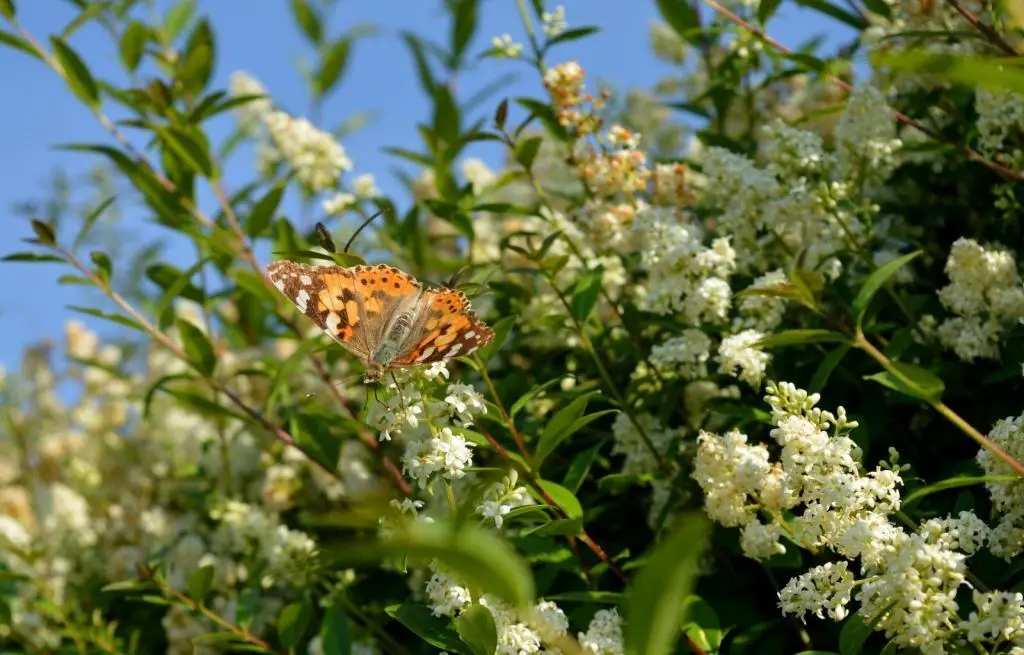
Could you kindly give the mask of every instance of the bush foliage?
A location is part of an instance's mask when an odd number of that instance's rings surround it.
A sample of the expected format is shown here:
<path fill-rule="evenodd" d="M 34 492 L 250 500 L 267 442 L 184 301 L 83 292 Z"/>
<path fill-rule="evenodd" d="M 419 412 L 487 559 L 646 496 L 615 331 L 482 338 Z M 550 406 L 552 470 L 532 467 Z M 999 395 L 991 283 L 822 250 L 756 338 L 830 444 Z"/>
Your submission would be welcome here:
<path fill-rule="evenodd" d="M 51 198 L 22 205 L 28 246 L 6 256 L 5 270 L 50 263 L 82 294 L 62 348 L 33 347 L 2 383 L 3 475 L 0 484 L 0 637 L 7 653 L 292 653 L 615 654 L 814 652 L 1024 653 L 1024 415 L 1021 411 L 1024 303 L 1019 198 L 1024 172 L 1024 79 L 1018 69 L 1024 12 L 1016 2 L 856 0 L 795 3 L 836 23 L 851 39 L 834 53 L 813 39 L 792 51 L 770 38 L 782 1 L 658 0 L 649 46 L 674 71 L 651 89 L 608 91 L 586 75 L 588 40 L 597 30 L 541 0 L 515 0 L 522 24 L 493 39 L 478 29 L 487 2 L 446 0 L 447 35 L 400 34 L 430 105 L 415 143 L 385 144 L 406 169 L 404 193 L 386 195 L 341 145 L 360 120 L 329 123 L 319 109 L 343 85 L 352 53 L 373 30 L 338 24 L 333 0 L 289 0 L 294 24 L 316 55 L 301 70 L 311 100 L 306 111 L 282 105 L 256 78 L 235 71 L 228 89 L 214 88 L 218 30 L 191 0 L 157 11 L 137 0 L 74 0 L 80 14 L 57 35 L 33 34 L 11 0 L 0 0 L 4 57 L 34 57 L 106 131 L 103 140 L 58 145 L 96 165 L 86 180 L 57 177 Z M 376 384 L 365 383 L 359 359 L 323 335 L 265 276 L 274 259 L 342 266 L 387 263 L 433 286 L 458 287 L 496 334 L 491 343 L 447 361 L 391 370 Z M 461 72 L 486 65 L 495 82 L 475 93 L 454 84 Z M 513 67 L 531 72 L 532 94 L 507 97 L 504 75 Z M 108 51 L 81 50 L 74 35 L 86 25 L 107 34 Z M 256 158 L 245 179 L 223 175 L 227 162 L 248 152 Z M 123 74 L 102 80 L 90 63 L 114 53 Z M 154 243 L 137 238 L 140 224 L 161 235 Z M 359 323 L 354 344 L 377 338 Z"/>

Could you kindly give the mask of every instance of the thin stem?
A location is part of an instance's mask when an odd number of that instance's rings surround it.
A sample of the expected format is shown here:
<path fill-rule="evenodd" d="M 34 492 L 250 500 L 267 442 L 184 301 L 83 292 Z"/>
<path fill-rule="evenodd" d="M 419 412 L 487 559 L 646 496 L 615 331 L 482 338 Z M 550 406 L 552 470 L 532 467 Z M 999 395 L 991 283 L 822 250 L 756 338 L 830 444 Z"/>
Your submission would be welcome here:
<path fill-rule="evenodd" d="M 476 362 L 487 387 L 494 400 L 495 404 L 499 409 L 502 419 L 508 427 L 516 444 L 528 466 L 532 469 L 532 457 L 526 446 L 522 436 L 516 427 L 514 422 L 510 416 L 506 411 L 486 368 L 486 364 L 477 353 L 473 355 Z"/>
<path fill-rule="evenodd" d="M 936 398 L 923 398 L 935 410 L 977 443 L 1010 466 L 1018 474 L 1024 476 L 1024 464 L 1020 463 L 1001 447 L 989 439 L 960 416 L 948 406 Z M 889 358 L 866 339 L 862 333 L 855 333 L 854 338 L 854 345 L 868 354 L 880 364 L 891 374 L 905 384 L 912 387 L 914 383 L 905 376 L 893 363 Z"/>
<path fill-rule="evenodd" d="M 987 159 L 979 153 L 967 146 L 948 140 L 939 133 L 916 120 L 890 107 L 889 111 L 900 123 L 914 127 L 934 140 L 957 149 L 970 160 L 984 166 L 1006 178 L 1020 182 L 1024 182 L 1024 175 L 998 163 Z M 723 6 L 715 0 L 702 0 L 725 18 L 749 32 L 756 37 L 777 50 L 786 54 L 792 54 L 792 51 L 754 26 Z M 852 92 L 853 86 L 833 74 L 825 74 L 826 79 L 848 92 Z"/>
<path fill-rule="evenodd" d="M 158 580 L 161 590 L 165 594 L 173 597 L 182 603 L 191 611 L 199 613 L 220 627 L 234 634 L 246 642 L 263 650 L 268 653 L 275 653 L 270 644 L 256 636 L 243 627 L 234 624 L 220 616 L 205 606 L 186 595 L 173 589 L 163 581 Z"/>
<path fill-rule="evenodd" d="M 1019 53 L 999 34 L 991 27 L 985 24 L 974 14 L 956 0 L 948 0 L 949 4 L 953 6 L 961 15 L 966 20 L 988 39 L 993 45 L 1009 56 L 1013 57 L 1017 57 Z"/>

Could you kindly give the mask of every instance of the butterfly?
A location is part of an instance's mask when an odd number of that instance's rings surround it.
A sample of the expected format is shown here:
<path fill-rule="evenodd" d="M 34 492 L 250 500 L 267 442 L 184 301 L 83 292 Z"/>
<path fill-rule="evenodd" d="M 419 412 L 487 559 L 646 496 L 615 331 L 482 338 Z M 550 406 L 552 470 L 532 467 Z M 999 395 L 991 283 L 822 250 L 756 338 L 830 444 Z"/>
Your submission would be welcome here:
<path fill-rule="evenodd" d="M 393 267 L 385 265 L 344 267 L 336 266 L 312 266 L 279 259 L 268 266 L 267 273 L 272 283 L 318 326 L 362 361 L 368 381 L 377 381 L 389 370 L 447 360 L 460 355 L 467 355 L 493 341 L 494 332 L 471 311 L 469 300 L 462 292 L 446 288 L 426 289 L 413 277 Z"/>

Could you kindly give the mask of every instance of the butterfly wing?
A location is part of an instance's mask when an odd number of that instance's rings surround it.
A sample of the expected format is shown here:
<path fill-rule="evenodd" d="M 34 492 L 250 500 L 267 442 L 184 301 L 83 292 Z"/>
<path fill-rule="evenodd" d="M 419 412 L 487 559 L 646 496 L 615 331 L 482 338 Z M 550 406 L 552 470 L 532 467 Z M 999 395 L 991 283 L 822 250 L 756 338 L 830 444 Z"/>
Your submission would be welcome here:
<path fill-rule="evenodd" d="M 371 357 L 376 354 L 388 335 L 389 329 L 400 315 L 413 313 L 422 292 L 422 285 L 413 277 L 393 267 L 385 265 L 374 266 L 356 266 L 349 269 L 353 274 L 362 302 L 362 323 L 361 330 L 365 336 L 367 347 Z"/>
<path fill-rule="evenodd" d="M 272 262 L 267 269 L 267 274 L 272 283 L 308 317 L 319 327 L 365 363 L 372 358 L 372 350 L 361 325 L 364 321 L 365 309 L 358 279 L 351 268 L 332 266 L 317 267 L 283 260 Z"/>
<path fill-rule="evenodd" d="M 428 290 L 421 295 L 417 318 L 402 345 L 401 352 L 391 363 L 391 367 L 407 367 L 430 363 L 468 354 L 493 341 L 494 332 L 472 312 L 468 298 L 460 291 L 442 288 Z"/>

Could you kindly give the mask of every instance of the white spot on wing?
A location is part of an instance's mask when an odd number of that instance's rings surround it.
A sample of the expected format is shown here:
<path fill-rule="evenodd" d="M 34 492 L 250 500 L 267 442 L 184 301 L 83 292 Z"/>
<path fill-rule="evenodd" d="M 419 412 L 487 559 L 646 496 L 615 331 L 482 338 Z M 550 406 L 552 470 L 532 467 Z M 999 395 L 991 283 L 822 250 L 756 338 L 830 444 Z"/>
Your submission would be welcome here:
<path fill-rule="evenodd" d="M 462 343 L 454 343 L 445 354 L 446 357 L 453 357 L 457 355 L 460 351 L 462 347 Z"/>
<path fill-rule="evenodd" d="M 312 278 L 308 275 L 304 274 L 300 276 L 300 283 L 305 286 L 312 286 Z"/>
<path fill-rule="evenodd" d="M 334 312 L 329 312 L 325 320 L 325 326 L 328 332 L 333 335 L 337 333 L 341 320 L 339 315 Z"/>
<path fill-rule="evenodd" d="M 421 362 L 425 360 L 435 352 L 435 346 L 431 346 L 426 349 L 417 357 L 416 361 Z"/>
<path fill-rule="evenodd" d="M 276 279 L 272 281 L 274 285 L 279 291 L 284 292 L 284 284 L 283 280 L 279 279 Z"/>
<path fill-rule="evenodd" d="M 308 292 L 302 288 L 296 296 L 295 303 L 304 314 L 307 310 L 307 307 L 310 296 Z"/>
<path fill-rule="evenodd" d="M 463 334 L 464 339 L 468 339 L 472 338 L 476 336 L 476 332 L 474 331 L 469 331 Z"/>

